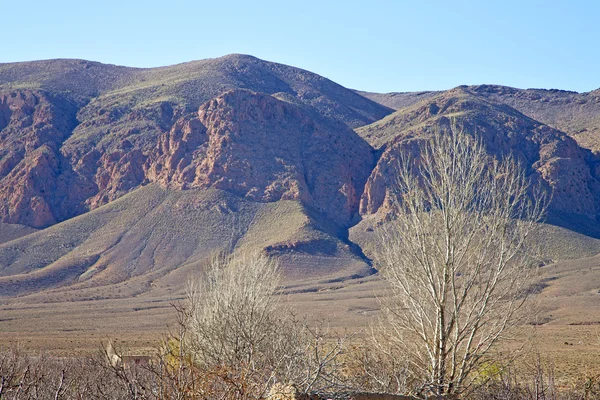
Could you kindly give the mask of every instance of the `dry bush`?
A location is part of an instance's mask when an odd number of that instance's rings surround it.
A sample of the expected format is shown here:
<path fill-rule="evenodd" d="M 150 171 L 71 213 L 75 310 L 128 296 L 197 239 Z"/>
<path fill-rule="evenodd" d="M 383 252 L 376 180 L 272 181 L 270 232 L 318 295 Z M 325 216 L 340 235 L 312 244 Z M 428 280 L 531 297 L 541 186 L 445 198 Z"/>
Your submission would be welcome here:
<path fill-rule="evenodd" d="M 511 365 L 500 368 L 491 368 L 487 365 L 487 370 L 479 371 L 479 376 L 484 378 L 481 385 L 477 386 L 468 397 L 475 400 L 579 400 L 591 400 L 600 398 L 600 373 L 583 375 L 570 385 L 561 387 L 556 383 L 553 363 L 545 361 L 538 352 L 531 362 L 525 362 L 518 368 Z M 490 375 L 490 370 L 495 370 Z"/>
<path fill-rule="evenodd" d="M 44 355 L 29 355 L 16 346 L 0 351 L 0 399 L 137 399 L 150 398 L 142 395 L 145 378 L 141 380 L 139 374 L 128 371 L 126 377 L 115 374 L 116 370 L 109 365 L 102 356 L 75 358 L 61 358 Z M 139 377 L 135 383 L 133 376 Z"/>
<path fill-rule="evenodd" d="M 410 366 L 407 358 L 402 349 L 395 345 L 395 342 L 383 336 L 385 332 L 377 330 L 360 342 L 353 343 L 344 355 L 345 365 L 345 373 L 347 385 L 357 391 L 396 394 L 404 394 L 410 392 L 415 383 L 409 380 L 411 376 L 408 370 Z"/>
<path fill-rule="evenodd" d="M 273 259 L 258 253 L 214 257 L 202 278 L 191 281 L 188 287 L 186 304 L 178 308 L 180 318 L 179 333 L 169 340 L 177 342 L 170 357 L 179 359 L 198 372 L 203 379 L 201 384 L 196 386 L 196 391 L 212 398 L 235 399 L 259 399 L 264 397 L 275 383 L 294 384 L 302 394 L 332 388 L 340 385 L 338 360 L 347 340 L 345 335 L 338 337 L 325 326 L 311 327 L 304 321 L 300 320 L 280 303 L 278 293 L 280 278 L 278 265 Z"/>
<path fill-rule="evenodd" d="M 104 354 L 93 357 L 73 358 L 64 359 L 45 355 L 29 356 L 17 348 L 0 349 L 0 398 L 13 400 L 46 399 L 65 399 L 156 400 L 191 399 L 204 400 L 242 398 L 222 390 L 222 377 L 232 373 L 218 370 L 210 371 L 198 367 L 184 359 L 175 360 L 164 355 L 179 353 L 172 344 L 172 353 L 161 352 L 156 354 L 151 363 L 141 366 L 109 363 Z M 464 399 L 478 400 L 592 400 L 600 397 L 600 375 L 594 374 L 583 376 L 570 387 L 560 388 L 555 384 L 552 365 L 538 358 L 518 370 L 512 367 L 499 369 L 494 365 L 489 365 L 478 371 L 479 379 L 485 380 Z M 337 387 L 338 391 L 330 390 L 328 395 L 311 394 L 307 396 L 299 386 L 280 383 L 273 385 L 265 399 L 349 399 L 354 398 L 375 399 L 394 398 L 379 394 L 343 395 L 350 392 L 397 392 L 399 387 L 386 369 L 395 367 L 393 359 L 384 357 L 377 349 L 366 347 L 359 349 L 352 347 L 343 357 L 339 357 L 331 370 L 344 371 L 344 383 L 352 382 L 356 387 Z M 362 367 L 368 372 L 363 375 L 358 372 Z M 353 368 L 357 368 L 353 374 L 347 374 Z M 330 352 L 333 347 L 326 345 Z M 312 362 L 313 369 L 317 363 Z M 387 380 L 380 379 L 387 376 Z"/>

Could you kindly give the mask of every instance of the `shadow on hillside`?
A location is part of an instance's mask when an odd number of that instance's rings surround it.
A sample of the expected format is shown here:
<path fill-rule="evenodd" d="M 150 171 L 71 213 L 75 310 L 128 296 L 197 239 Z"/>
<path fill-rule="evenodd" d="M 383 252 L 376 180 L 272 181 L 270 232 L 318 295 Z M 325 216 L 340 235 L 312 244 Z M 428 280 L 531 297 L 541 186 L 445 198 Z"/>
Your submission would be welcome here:
<path fill-rule="evenodd" d="M 600 239 L 600 222 L 585 216 L 573 214 L 559 213 L 551 212 L 549 214 L 544 222 L 548 224 L 567 229 L 584 235 L 596 239 Z"/>

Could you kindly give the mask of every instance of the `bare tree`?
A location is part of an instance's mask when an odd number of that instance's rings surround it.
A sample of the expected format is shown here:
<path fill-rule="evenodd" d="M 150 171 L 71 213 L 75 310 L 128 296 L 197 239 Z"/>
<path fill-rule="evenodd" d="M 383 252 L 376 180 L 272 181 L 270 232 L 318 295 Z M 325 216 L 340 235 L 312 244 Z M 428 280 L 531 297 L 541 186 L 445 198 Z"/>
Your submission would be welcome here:
<path fill-rule="evenodd" d="M 412 157 L 403 152 L 398 166 L 396 215 L 383 231 L 383 243 L 377 260 L 383 276 L 390 284 L 391 293 L 384 307 L 387 324 L 407 356 L 417 379 L 422 383 L 421 390 L 437 396 L 465 393 L 472 384 L 472 375 L 482 364 L 491 348 L 507 330 L 519 321 L 534 268 L 529 267 L 526 247 L 527 239 L 542 216 L 546 205 L 542 191 L 531 187 L 520 165 L 511 156 L 499 160 L 487 154 L 481 142 L 459 129 L 451 128 L 419 143 L 418 156 Z"/>
<path fill-rule="evenodd" d="M 197 385 L 205 398 L 250 399 L 264 398 L 276 382 L 280 388 L 292 383 L 302 393 L 335 386 L 338 362 L 347 338 L 334 336 L 328 329 L 310 328 L 306 321 L 298 320 L 293 313 L 282 304 L 279 290 L 280 276 L 278 264 L 274 259 L 259 253 L 249 253 L 215 257 L 207 268 L 204 275 L 189 282 L 187 294 L 187 308 L 180 310 L 183 332 L 178 336 L 187 338 L 180 341 L 179 349 L 186 347 L 192 363 L 205 383 Z"/>
<path fill-rule="evenodd" d="M 191 332 L 195 342 L 196 358 L 203 363 L 226 363 L 230 364 L 250 361 L 253 355 L 269 339 L 268 334 L 275 322 L 278 304 L 277 292 L 280 276 L 277 263 L 264 255 L 254 254 L 252 255 L 218 256 L 213 259 L 202 278 L 191 281 L 188 286 L 188 296 L 191 314 Z"/>

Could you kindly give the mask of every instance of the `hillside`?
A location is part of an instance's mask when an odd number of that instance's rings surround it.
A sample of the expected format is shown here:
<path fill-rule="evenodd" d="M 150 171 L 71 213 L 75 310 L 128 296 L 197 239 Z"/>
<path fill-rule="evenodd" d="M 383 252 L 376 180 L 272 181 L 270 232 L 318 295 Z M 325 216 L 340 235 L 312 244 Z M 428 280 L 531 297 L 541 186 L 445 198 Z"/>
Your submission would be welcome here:
<path fill-rule="evenodd" d="M 209 100 L 229 90 L 242 88 L 273 96 L 302 110 L 303 118 L 314 119 L 327 129 L 348 132 L 347 126 L 354 127 L 375 121 L 392 111 L 341 86 L 310 72 L 241 55 L 232 55 L 217 59 L 205 60 L 156 69 L 136 69 L 75 60 L 55 60 L 0 65 L 0 221 L 40 228 L 49 226 L 105 204 L 134 189 L 146 181 L 146 159 L 155 149 L 161 137 L 194 117 L 200 106 Z"/>
<path fill-rule="evenodd" d="M 528 89 L 524 90 L 492 85 L 481 85 L 468 88 L 474 93 L 495 102 L 500 102 L 508 105 L 528 116 L 541 122 L 567 133 L 577 141 L 579 145 L 594 151 L 600 151 L 600 90 L 582 93 L 560 90 Z"/>
<path fill-rule="evenodd" d="M 186 112 L 193 112 L 206 101 L 228 90 L 241 88 L 285 98 L 319 114 L 354 127 L 370 123 L 388 114 L 391 110 L 323 77 L 305 70 L 281 64 L 265 61 L 248 55 L 232 54 L 220 58 L 195 61 L 165 67 L 151 68 L 134 68 L 104 64 L 83 60 L 62 59 L 0 64 L 0 92 L 16 91 L 26 89 L 68 94 L 83 103 L 91 102 L 82 113 L 91 117 L 95 113 L 117 113 L 121 116 L 135 110 L 153 109 L 153 105 L 166 103 L 175 108 L 181 108 Z"/>
<path fill-rule="evenodd" d="M 399 92 L 381 93 L 365 92 L 356 90 L 357 93 L 380 104 L 395 110 L 398 110 L 412 105 L 416 103 L 433 97 L 441 93 L 437 91 L 407 92 Z"/>
<path fill-rule="evenodd" d="M 288 280 L 312 277 L 363 275 L 369 273 L 369 266 L 351 251 L 349 245 L 338 238 L 337 226 L 321 221 L 298 202 L 289 200 L 269 203 L 259 203 L 245 200 L 222 190 L 195 190 L 177 191 L 161 189 L 158 185 L 148 185 L 98 209 L 43 230 L 0 245 L 0 289 L 1 297 L 39 293 L 34 298 L 49 302 L 131 297 L 151 290 L 169 293 L 180 289 L 190 275 L 199 273 L 204 263 L 217 252 L 231 249 L 257 251 L 267 249 L 273 256 L 281 256 Z"/>
<path fill-rule="evenodd" d="M 583 93 L 554 89 L 520 89 L 497 85 L 477 85 L 462 88 L 476 95 L 493 102 L 508 105 L 529 117 L 568 134 L 576 140 L 579 145 L 593 151 L 600 151 L 600 89 Z M 442 92 L 407 92 L 375 93 L 356 91 L 361 95 L 385 106 L 397 110 L 408 107 L 418 102 L 429 99 Z"/>
<path fill-rule="evenodd" d="M 551 111 L 538 112 L 531 104 L 532 91 L 517 91 L 496 87 L 461 87 L 443 92 L 376 94 L 349 90 L 310 72 L 240 54 L 153 69 L 126 68 L 79 60 L 54 60 L 0 65 L 0 296 L 8 303 L 17 296 L 26 303 L 96 300 L 180 294 L 189 274 L 198 274 L 214 252 L 256 250 L 275 256 L 281 262 L 289 291 L 319 291 L 330 283 L 366 277 L 373 273 L 370 260 L 376 248 L 378 226 L 390 217 L 390 202 L 397 159 L 403 151 L 417 151 L 421 139 L 451 123 L 478 135 L 494 158 L 512 153 L 522 164 L 527 175 L 554 193 L 547 222 L 539 239 L 549 260 L 594 256 L 600 250 L 597 220 L 600 215 L 600 157 L 572 138 L 573 119 L 563 131 L 553 126 L 564 120 L 550 121 L 554 108 L 577 101 L 577 95 L 548 91 L 543 95 L 565 97 L 563 103 L 548 102 Z M 593 132 L 597 112 L 590 101 L 577 121 Z"/>
<path fill-rule="evenodd" d="M 474 94 L 467 88 L 459 87 L 401 109 L 377 122 L 357 129 L 358 133 L 382 153 L 367 182 L 361 200 L 360 212 L 365 220 L 375 215 L 382 219 L 391 210 L 393 175 L 399 159 L 403 153 L 418 154 L 419 140 L 435 131 L 446 129 L 452 124 L 468 132 L 474 132 L 482 141 L 490 155 L 497 157 L 512 154 L 521 164 L 532 181 L 538 182 L 553 194 L 549 209 L 550 215 L 548 221 L 596 237 L 600 234 L 596 223 L 600 210 L 600 178 L 599 171 L 600 159 L 590 151 L 581 147 L 568 135 L 532 119 L 504 104 L 491 102 L 484 97 Z"/>

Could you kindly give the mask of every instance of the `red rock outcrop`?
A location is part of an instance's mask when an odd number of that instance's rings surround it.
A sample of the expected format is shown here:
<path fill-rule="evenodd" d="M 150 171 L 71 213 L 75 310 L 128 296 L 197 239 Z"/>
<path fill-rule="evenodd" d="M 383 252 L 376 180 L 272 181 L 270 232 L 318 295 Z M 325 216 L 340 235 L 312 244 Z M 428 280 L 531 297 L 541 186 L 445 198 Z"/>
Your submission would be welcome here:
<path fill-rule="evenodd" d="M 226 190 L 251 200 L 265 202 L 283 199 L 296 199 L 322 212 L 334 221 L 346 225 L 354 218 L 358 210 L 359 197 L 374 162 L 370 146 L 352 131 L 341 125 L 334 128 L 312 119 L 297 107 L 269 96 L 244 90 L 234 90 L 223 94 L 201 106 L 197 117 L 181 120 L 175 124 L 172 130 L 161 138 L 155 152 L 150 155 L 146 167 L 148 180 L 179 188 L 208 187 Z"/>
<path fill-rule="evenodd" d="M 482 140 L 490 154 L 500 157 L 510 153 L 518 159 L 531 177 L 553 189 L 553 195 L 550 210 L 560 213 L 580 215 L 595 219 L 600 211 L 600 181 L 596 171 L 599 160 L 590 152 L 578 146 L 574 140 L 565 134 L 529 118 L 507 106 L 491 103 L 460 88 L 445 93 L 423 103 L 398 112 L 387 118 L 385 123 L 368 127 L 364 132 L 375 142 L 380 138 L 386 138 L 387 142 L 383 147 L 383 152 L 365 187 L 361 200 L 360 212 L 364 215 L 378 213 L 384 214 L 389 210 L 390 189 L 393 185 L 394 170 L 401 152 L 410 151 L 409 145 L 415 144 L 415 138 L 425 136 L 438 129 L 449 126 L 451 117 L 458 127 L 468 132 L 474 132 Z"/>
<path fill-rule="evenodd" d="M 99 159 L 96 164 L 96 172 L 93 179 L 99 191 L 92 197 L 86 200 L 86 203 L 90 209 L 94 209 L 111 201 L 116 199 L 141 185 L 145 179 L 144 164 L 147 158 L 140 149 L 132 148 L 130 143 L 126 142 L 122 144 L 122 149 L 104 153 Z"/>
<path fill-rule="evenodd" d="M 59 148 L 74 125 L 75 106 L 65 99 L 38 91 L 23 90 L 0 93 L 0 222 L 25 224 L 34 227 L 44 227 L 52 224 L 59 220 L 71 215 L 72 209 L 61 202 L 62 198 L 69 197 L 68 188 L 64 181 L 63 158 Z"/>

